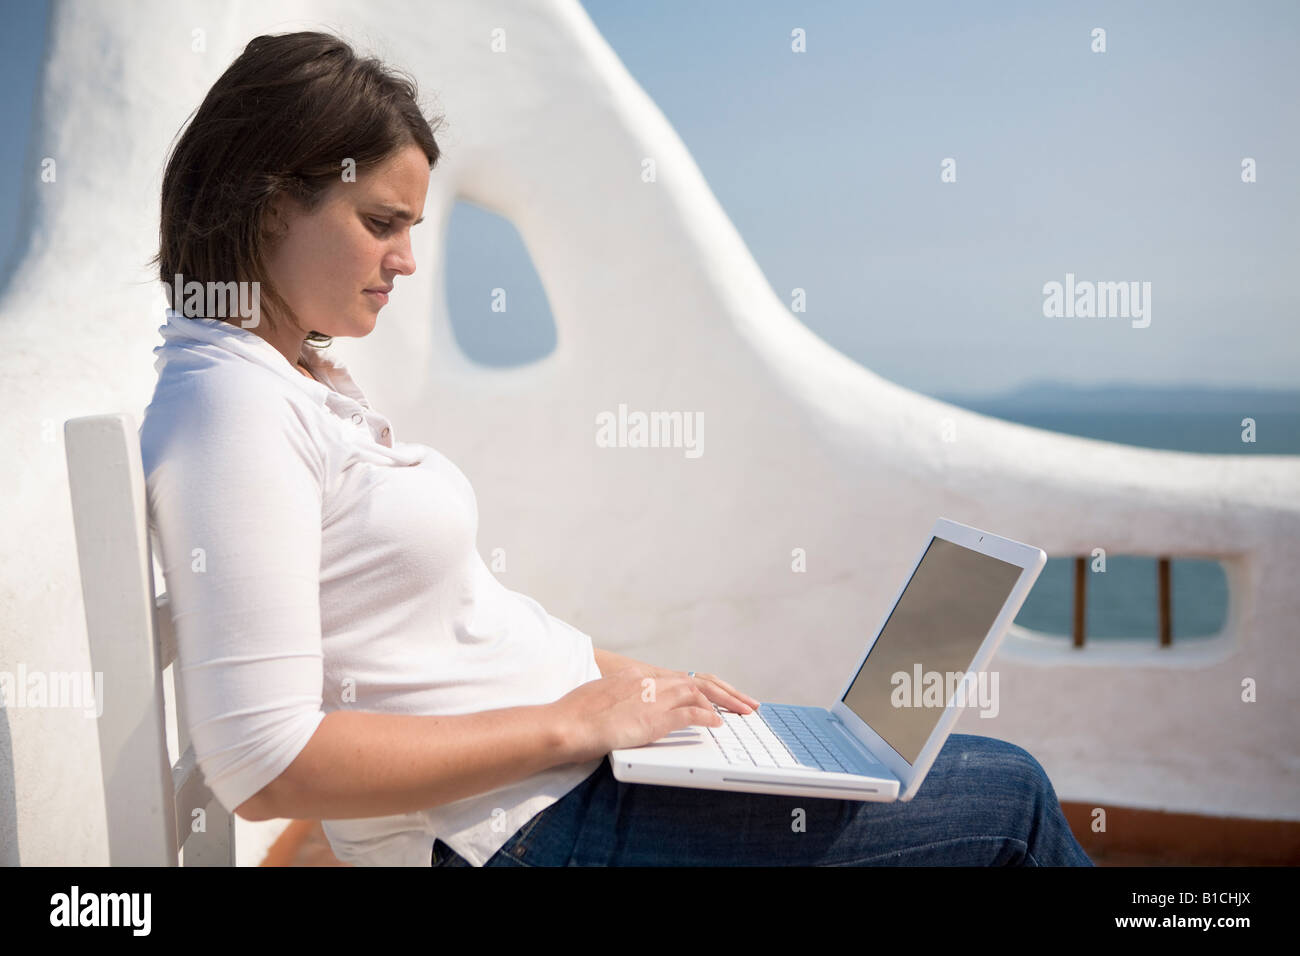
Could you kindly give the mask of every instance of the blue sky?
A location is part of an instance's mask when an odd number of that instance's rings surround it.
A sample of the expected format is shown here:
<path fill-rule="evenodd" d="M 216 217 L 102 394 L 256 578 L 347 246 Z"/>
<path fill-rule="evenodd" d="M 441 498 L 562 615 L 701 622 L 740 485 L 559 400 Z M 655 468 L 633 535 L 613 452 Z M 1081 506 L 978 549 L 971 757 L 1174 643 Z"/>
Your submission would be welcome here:
<path fill-rule="evenodd" d="M 832 345 L 893 381 L 933 394 L 998 392 L 1030 381 L 1300 387 L 1300 293 L 1294 280 L 1300 248 L 1300 57 L 1300 3 L 909 3 L 793 2 L 585 0 L 583 6 L 627 67 L 674 125 L 776 292 L 788 304 L 794 287 L 806 289 L 808 310 L 798 317 Z M 462 346 L 475 359 L 490 364 L 539 358 L 554 342 L 544 295 L 512 225 L 463 203 L 451 220 L 447 293 Z M 44 3 L 6 7 L 7 32 L 0 38 L 1 122 L 16 134 L 0 142 L 0 159 L 12 170 L 23 164 L 45 22 Z M 1069 272 L 1081 280 L 1151 282 L 1151 324 L 1138 330 L 1125 318 L 1045 318 L 1042 287 Z M 11 250 L 22 176 L 0 178 L 0 250 Z M 511 286 L 511 323 L 473 321 L 491 287 Z M 1241 182 L 1242 158 L 1256 160 L 1257 182 Z M 957 182 L 940 182 L 941 162 L 955 159 Z M 791 30 L 806 31 L 806 53 L 791 51 Z M 1091 52 L 1095 27 L 1106 29 L 1106 52 Z"/>

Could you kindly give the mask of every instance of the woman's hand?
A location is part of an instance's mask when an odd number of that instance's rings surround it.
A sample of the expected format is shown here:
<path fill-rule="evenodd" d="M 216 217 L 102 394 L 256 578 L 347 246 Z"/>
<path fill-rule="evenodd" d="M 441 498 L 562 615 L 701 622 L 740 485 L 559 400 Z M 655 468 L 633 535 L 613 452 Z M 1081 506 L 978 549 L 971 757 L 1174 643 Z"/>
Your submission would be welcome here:
<path fill-rule="evenodd" d="M 711 702 L 735 713 L 747 714 L 757 709 L 761 705 L 759 701 L 737 690 L 729 684 L 714 675 L 696 672 L 693 678 L 699 688 Z M 670 670 L 662 668 L 652 668 L 657 676 L 688 677 L 687 672 Z"/>
<path fill-rule="evenodd" d="M 714 675 L 697 673 L 693 676 L 696 684 L 709 701 L 733 712 L 744 714 L 759 708 L 760 702 L 738 690 Z M 594 651 L 598 667 L 604 676 L 610 676 L 630 668 L 638 668 L 641 677 L 660 677 L 687 678 L 689 673 L 658 667 L 596 647 Z"/>
<path fill-rule="evenodd" d="M 688 726 L 720 727 L 723 719 L 713 710 L 713 704 L 745 712 L 759 704 L 710 674 L 688 677 L 686 673 L 634 662 L 600 679 L 586 682 L 548 706 L 560 729 L 569 762 L 581 762 L 608 754 L 611 750 L 643 746 Z"/>

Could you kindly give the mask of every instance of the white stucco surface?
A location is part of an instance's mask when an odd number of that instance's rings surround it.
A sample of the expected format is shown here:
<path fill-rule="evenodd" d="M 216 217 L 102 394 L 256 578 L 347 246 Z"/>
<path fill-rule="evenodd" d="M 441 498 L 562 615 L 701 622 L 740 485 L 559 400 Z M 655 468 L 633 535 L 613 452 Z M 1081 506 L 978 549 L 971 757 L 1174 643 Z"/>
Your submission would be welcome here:
<path fill-rule="evenodd" d="M 715 672 L 760 699 L 829 705 L 937 515 L 1028 542 L 1059 558 L 1092 553 L 1222 557 L 1229 568 L 1232 609 L 1223 635 L 1195 643 L 1081 651 L 1016 632 L 999 652 L 1000 715 L 964 714 L 956 730 L 1013 740 L 1039 758 L 1063 799 L 1223 815 L 1300 819 L 1300 666 L 1296 622 L 1300 617 L 1300 458 L 1207 456 L 1144 450 L 1053 434 L 973 414 L 890 384 L 808 332 L 764 277 L 673 129 L 575 2 L 204 3 L 145 0 L 132 5 L 56 2 L 25 187 L 22 249 L 0 300 L 0 374 L 4 548 L 0 555 L 0 668 L 90 670 L 61 435 L 66 418 L 117 410 L 139 417 L 152 392 L 163 293 L 144 263 L 156 250 L 159 186 L 167 147 L 213 81 L 255 34 L 330 27 L 416 77 L 426 101 L 449 118 L 415 248 L 419 271 L 401 279 L 372 336 L 333 345 L 401 436 L 433 445 L 462 467 L 477 492 L 484 559 L 503 549 L 502 579 L 613 650 L 668 666 Z M 108 861 L 95 724 L 76 712 L 13 708 L 0 715 L 0 863 L 96 864 Z M 463 198 L 501 214 L 517 226 L 543 284 L 559 331 L 557 351 L 532 367 L 505 371 L 476 368 L 455 347 L 443 291 L 444 235 L 452 207 Z M 681 448 L 598 448 L 597 414 L 627 409 L 703 413 L 703 455 L 690 459 Z M 240 863 L 255 863 L 283 823 L 240 823 Z M 56 182 L 40 181 L 42 158 L 57 161 Z M 807 572 L 791 571 L 793 549 L 807 553 Z M 206 53 L 191 51 L 193 29 L 205 30 Z M 1257 683 L 1257 701 L 1242 702 L 1244 679 Z M 642 181 L 643 159 L 655 160 L 656 181 Z M 901 319 L 863 313 L 863 323 Z M 507 50 L 492 52 L 498 28 Z"/>

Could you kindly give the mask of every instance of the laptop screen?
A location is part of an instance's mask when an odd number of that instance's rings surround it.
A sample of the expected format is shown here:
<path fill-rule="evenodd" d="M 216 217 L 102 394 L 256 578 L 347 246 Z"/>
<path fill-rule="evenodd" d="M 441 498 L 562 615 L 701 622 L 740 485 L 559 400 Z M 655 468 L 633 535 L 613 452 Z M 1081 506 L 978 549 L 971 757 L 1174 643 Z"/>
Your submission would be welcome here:
<path fill-rule="evenodd" d="M 952 689 L 962 681 L 980 646 L 1022 572 L 1021 567 L 938 538 L 933 538 L 842 702 L 886 741 L 909 765 L 914 763 L 944 712 Z M 972 676 L 966 679 L 964 693 L 967 708 L 980 706 L 992 686 L 986 678 L 981 683 Z"/>

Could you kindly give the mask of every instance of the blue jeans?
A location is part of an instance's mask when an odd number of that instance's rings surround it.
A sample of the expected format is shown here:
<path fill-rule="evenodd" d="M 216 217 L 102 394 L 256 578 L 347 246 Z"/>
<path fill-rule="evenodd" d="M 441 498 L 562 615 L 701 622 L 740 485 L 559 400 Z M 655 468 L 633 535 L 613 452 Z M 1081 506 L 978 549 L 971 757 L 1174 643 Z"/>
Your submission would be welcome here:
<path fill-rule="evenodd" d="M 746 793 L 625 783 L 615 779 L 607 759 L 583 782 L 520 828 L 487 862 L 487 866 L 870 866 L 874 865 L 1021 866 L 1090 866 L 1094 865 L 1071 833 L 1050 780 L 1035 758 L 1017 745 L 984 736 L 951 734 L 912 801 L 884 803 Z M 470 865 L 439 839 L 434 844 L 431 863 L 437 867 Z"/>

